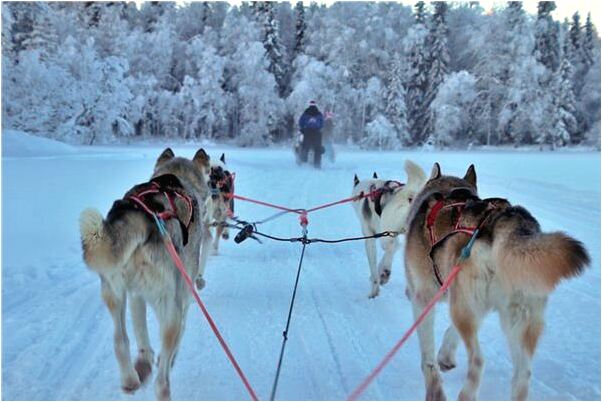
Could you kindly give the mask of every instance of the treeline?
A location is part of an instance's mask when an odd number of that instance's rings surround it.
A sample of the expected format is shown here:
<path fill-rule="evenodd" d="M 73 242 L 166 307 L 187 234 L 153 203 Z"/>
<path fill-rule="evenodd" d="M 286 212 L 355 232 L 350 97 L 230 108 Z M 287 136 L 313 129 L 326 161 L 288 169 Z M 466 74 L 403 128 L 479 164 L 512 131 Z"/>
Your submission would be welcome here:
<path fill-rule="evenodd" d="M 413 6 L 391 3 L 336 3 L 330 6 L 267 2 L 244 2 L 237 8 L 222 2 L 194 2 L 181 6 L 166 2 L 147 2 L 139 8 L 131 2 L 3 2 L 2 7 L 2 108 L 3 126 L 75 143 L 103 143 L 129 138 L 171 137 L 228 141 L 245 146 L 289 141 L 296 130 L 295 122 L 309 100 L 317 100 L 320 109 L 335 112 L 335 140 L 370 148 L 393 149 L 408 146 L 465 147 L 475 145 L 513 145 L 540 144 L 551 148 L 575 144 L 600 145 L 600 40 L 589 14 L 583 21 L 577 12 L 570 21 L 553 20 L 554 2 L 540 2 L 536 16 L 526 14 L 519 1 L 485 13 L 478 3 L 419 2 Z"/>

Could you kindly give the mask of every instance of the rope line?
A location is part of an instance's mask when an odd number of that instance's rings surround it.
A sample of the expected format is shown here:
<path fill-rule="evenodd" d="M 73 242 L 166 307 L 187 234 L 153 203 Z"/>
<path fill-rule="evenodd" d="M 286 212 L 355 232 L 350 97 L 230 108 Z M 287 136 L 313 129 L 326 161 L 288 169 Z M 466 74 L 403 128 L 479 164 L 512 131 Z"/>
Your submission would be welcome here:
<path fill-rule="evenodd" d="M 184 279 L 193 297 L 197 303 L 210 326 L 217 339 L 244 385 L 253 401 L 259 401 L 257 395 L 239 365 L 212 318 L 197 292 L 191 278 L 190 278 L 180 257 L 176 250 L 170 235 L 165 226 L 163 220 L 154 213 L 153 217 L 161 235 L 162 235 L 166 248 L 174 263 Z"/>
<path fill-rule="evenodd" d="M 285 350 L 286 345 L 288 338 L 288 334 L 294 305 L 296 297 L 301 270 L 304 257 L 305 250 L 308 243 L 303 242 L 302 250 L 297 271 L 294 287 L 289 308 L 287 320 L 285 328 L 283 332 L 283 338 L 278 362 L 274 380 L 271 392 L 270 400 L 274 401 L 277 389 L 280 374 Z"/>

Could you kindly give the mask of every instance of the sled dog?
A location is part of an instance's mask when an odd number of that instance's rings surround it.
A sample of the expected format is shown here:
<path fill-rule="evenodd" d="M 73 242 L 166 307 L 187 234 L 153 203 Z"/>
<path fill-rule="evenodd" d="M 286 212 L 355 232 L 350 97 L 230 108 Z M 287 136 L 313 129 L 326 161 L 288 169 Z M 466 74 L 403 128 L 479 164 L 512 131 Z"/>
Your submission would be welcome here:
<path fill-rule="evenodd" d="M 407 159 L 404 166 L 408 179 L 407 183 L 403 184 L 390 180 L 380 180 L 374 172 L 373 178 L 369 180 L 359 180 L 356 174 L 354 178 L 353 196 L 359 196 L 363 194 L 371 194 L 371 195 L 353 202 L 353 207 L 361 225 L 363 236 L 372 236 L 380 232 L 389 231 L 399 233 L 405 233 L 406 227 L 406 219 L 413 199 L 419 192 L 426 181 L 426 175 L 420 166 Z M 370 299 L 376 297 L 379 293 L 379 286 L 387 283 L 390 277 L 393 258 L 398 246 L 397 237 L 381 237 L 381 244 L 384 254 L 377 267 L 376 239 L 365 239 L 365 246 L 370 272 L 371 289 L 369 295 Z"/>
<path fill-rule="evenodd" d="M 173 263 L 165 247 L 161 236 L 149 211 L 161 213 L 168 231 L 189 275 L 193 278 L 198 274 L 201 242 L 206 235 L 203 231 L 201 219 L 205 202 L 210 193 L 202 170 L 209 168 L 209 158 L 203 149 L 199 150 L 191 160 L 176 156 L 168 147 L 158 158 L 150 181 L 133 187 L 125 194 L 124 198 L 115 202 L 105 218 L 95 209 L 85 209 L 80 216 L 80 230 L 84 261 L 89 268 L 100 276 L 102 297 L 113 319 L 115 330 L 114 335 L 115 351 L 120 371 L 122 389 L 127 393 L 133 393 L 150 377 L 154 359 L 154 353 L 149 341 L 146 318 L 146 303 L 150 305 L 156 313 L 160 328 L 161 350 L 158 360 L 158 370 L 155 382 L 155 392 L 158 399 L 170 399 L 170 372 L 184 331 L 185 319 L 190 297 L 184 280 Z M 136 362 L 132 365 L 129 342 L 125 323 L 126 301 L 128 296 L 138 351 Z"/>
<path fill-rule="evenodd" d="M 445 400 L 439 369 L 446 371 L 455 367 L 455 353 L 460 337 L 467 348 L 468 360 L 468 373 L 458 399 L 471 400 L 477 397 L 484 361 L 478 342 L 478 330 L 484 316 L 493 309 L 499 313 L 502 329 L 509 343 L 513 364 L 513 375 L 510 399 L 523 401 L 528 395 L 532 358 L 544 324 L 543 314 L 548 295 L 561 280 L 579 275 L 589 263 L 589 256 L 581 243 L 561 232 L 543 233 L 536 219 L 523 207 L 511 205 L 507 200 L 498 198 L 480 199 L 477 195 L 476 172 L 472 164 L 463 178 L 442 175 L 439 165 L 435 163 L 429 180 L 414 202 L 409 215 L 405 252 L 405 264 L 408 288 L 406 292 L 412 303 L 415 319 L 421 313 L 452 269 L 475 228 L 479 230 L 469 258 L 461 263 L 462 269 L 448 291 L 452 324 L 447 330 L 436 362 L 434 339 L 434 312 L 430 313 L 418 329 L 427 400 Z"/>
<path fill-rule="evenodd" d="M 198 289 L 203 289 L 205 285 L 204 270 L 209 252 L 213 255 L 218 255 L 220 237 L 226 241 L 229 237 L 229 233 L 227 225 L 227 219 L 234 211 L 234 201 L 231 196 L 234 190 L 234 176 L 228 169 L 226 165 L 225 154 L 222 153 L 221 157 L 216 161 L 210 159 L 210 166 L 205 172 L 205 178 L 211 195 L 206 199 L 205 212 L 203 219 L 203 223 L 210 235 L 205 238 L 201 246 L 201 268 L 195 282 Z M 215 228 L 215 236 L 211 232 L 211 228 Z"/>

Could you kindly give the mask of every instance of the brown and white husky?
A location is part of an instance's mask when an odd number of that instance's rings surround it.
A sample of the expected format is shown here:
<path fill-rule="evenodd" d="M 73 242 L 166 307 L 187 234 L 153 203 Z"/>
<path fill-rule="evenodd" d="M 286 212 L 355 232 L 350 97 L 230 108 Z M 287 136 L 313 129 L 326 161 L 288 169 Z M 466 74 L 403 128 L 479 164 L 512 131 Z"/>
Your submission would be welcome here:
<path fill-rule="evenodd" d="M 538 222 L 522 207 L 512 205 L 504 199 L 494 198 L 481 200 L 477 196 L 475 168 L 471 165 L 463 178 L 441 175 L 439 164 L 435 164 L 429 180 L 414 202 L 408 220 L 409 229 L 406 240 L 405 261 L 408 288 L 406 293 L 412 302 L 415 318 L 419 315 L 438 290 L 440 280 L 448 275 L 471 236 L 465 233 L 454 228 L 480 228 L 469 258 L 461 263 L 462 269 L 448 291 L 452 324 L 447 330 L 437 360 L 435 360 L 434 327 L 434 312 L 430 313 L 418 329 L 427 400 L 444 400 L 445 396 L 439 371 L 455 368 L 455 350 L 461 337 L 467 349 L 469 369 L 458 399 L 471 400 L 477 398 L 484 362 L 478 339 L 478 329 L 485 315 L 492 310 L 499 312 L 502 329 L 510 345 L 513 367 L 511 400 L 527 399 L 531 372 L 531 361 L 544 324 L 543 314 L 548 295 L 561 280 L 579 275 L 589 263 L 589 256 L 581 243 L 561 232 L 542 233 Z M 436 204 L 439 213 L 432 212 Z M 433 238 L 436 242 L 432 248 Z"/>
<path fill-rule="evenodd" d="M 406 232 L 405 222 L 413 199 L 420 191 L 426 180 L 426 175 L 420 166 L 407 159 L 404 166 L 408 178 L 406 185 L 390 180 L 379 180 L 375 172 L 372 179 L 360 181 L 355 175 L 352 196 L 358 196 L 363 193 L 372 195 L 353 202 L 353 207 L 360 222 L 364 236 L 372 236 L 380 232 L 389 231 L 401 234 Z M 377 267 L 376 260 L 376 238 L 364 240 L 370 271 L 371 290 L 369 294 L 370 299 L 376 297 L 379 293 L 379 286 L 387 283 L 390 277 L 393 258 L 398 246 L 397 237 L 381 237 L 381 244 L 384 254 Z"/>
<path fill-rule="evenodd" d="M 80 230 L 84 261 L 89 268 L 100 276 L 102 296 L 113 319 L 115 352 L 120 370 L 122 390 L 133 394 L 150 376 L 154 360 L 154 353 L 149 340 L 146 317 L 146 303 L 150 305 L 156 313 L 160 329 L 161 350 L 158 361 L 158 371 L 155 382 L 155 392 L 158 399 L 170 399 L 170 373 L 184 330 L 186 313 L 191 299 L 184 280 L 175 267 L 165 247 L 160 233 L 148 211 L 168 213 L 165 225 L 189 275 L 193 278 L 198 274 L 201 241 L 205 235 L 200 218 L 204 212 L 205 200 L 210 194 L 202 171 L 209 167 L 208 157 L 204 150 L 199 150 L 192 160 L 175 156 L 169 147 L 158 158 L 150 181 L 133 187 L 122 199 L 115 202 L 105 219 L 96 209 L 83 210 L 80 217 Z M 125 319 L 126 303 L 128 296 L 138 351 L 136 362 L 132 364 Z"/>

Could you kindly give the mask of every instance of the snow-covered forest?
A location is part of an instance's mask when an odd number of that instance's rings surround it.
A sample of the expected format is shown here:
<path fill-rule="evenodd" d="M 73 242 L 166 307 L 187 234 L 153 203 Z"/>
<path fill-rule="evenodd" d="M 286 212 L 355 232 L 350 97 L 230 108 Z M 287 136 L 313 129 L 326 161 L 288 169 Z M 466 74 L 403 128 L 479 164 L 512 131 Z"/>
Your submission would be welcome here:
<path fill-rule="evenodd" d="M 244 147 L 289 142 L 296 130 L 296 121 L 309 100 L 315 99 L 321 110 L 335 112 L 334 140 L 367 148 L 393 149 L 412 146 L 456 147 L 541 144 L 545 149 L 579 144 L 600 148 L 600 39 L 590 17 L 575 14 L 571 20 L 557 21 L 551 17 L 555 2 L 540 2 L 537 15 L 528 15 L 517 1 L 487 12 L 476 2 L 454 3 L 335 3 L 331 6 L 251 1 L 235 7 L 223 2 L 195 2 L 187 4 L 148 2 L 139 7 L 133 3 L 111 2 L 2 2 L 2 129 L 11 128 L 72 143 L 93 144 L 152 138 L 230 142 Z"/>

